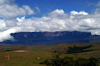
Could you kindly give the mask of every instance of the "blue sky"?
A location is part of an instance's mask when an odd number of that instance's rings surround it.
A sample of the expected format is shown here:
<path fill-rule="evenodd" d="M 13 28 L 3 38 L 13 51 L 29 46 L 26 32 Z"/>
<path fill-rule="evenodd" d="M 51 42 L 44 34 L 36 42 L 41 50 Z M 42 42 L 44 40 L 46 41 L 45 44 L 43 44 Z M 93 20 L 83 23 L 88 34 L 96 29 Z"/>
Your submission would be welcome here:
<path fill-rule="evenodd" d="M 14 38 L 10 35 L 11 33 L 24 32 L 38 32 L 43 31 L 41 32 L 48 31 L 52 32 L 57 31 L 74 31 L 87 32 L 91 32 L 92 35 L 100 35 L 100 0 L 0 0 L 0 42 L 1 42 L 5 40 L 13 40 Z"/>
<path fill-rule="evenodd" d="M 80 11 L 85 11 L 89 13 L 93 13 L 96 7 L 96 5 L 99 0 L 16 0 L 15 3 L 17 3 L 19 6 L 26 5 L 30 6 L 30 8 L 34 9 L 34 10 L 36 14 L 35 14 L 32 16 L 39 17 L 40 17 L 47 14 L 47 13 L 57 9 L 62 9 L 66 12 L 64 13 L 71 13 L 69 12 L 74 10 L 79 12 Z M 36 6 L 37 7 L 41 10 L 40 11 L 36 10 Z"/>

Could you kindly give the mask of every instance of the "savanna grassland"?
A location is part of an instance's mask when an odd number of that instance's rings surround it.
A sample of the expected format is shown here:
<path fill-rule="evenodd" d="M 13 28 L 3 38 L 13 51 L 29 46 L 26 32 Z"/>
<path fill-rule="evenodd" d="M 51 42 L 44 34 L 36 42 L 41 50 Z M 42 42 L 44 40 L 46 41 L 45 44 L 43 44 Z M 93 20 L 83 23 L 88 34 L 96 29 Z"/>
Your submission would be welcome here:
<path fill-rule="evenodd" d="M 75 59 L 79 58 L 83 58 L 87 59 L 92 56 L 92 57 L 99 58 L 100 58 L 100 43 L 68 43 L 66 44 L 49 45 L 28 45 L 24 46 L 26 45 L 22 46 L 23 45 L 15 46 L 8 46 L 10 45 L 6 46 L 0 46 L 0 66 L 47 66 L 44 64 L 39 64 L 42 62 L 46 60 L 46 59 L 50 59 L 54 58 L 52 56 L 53 52 L 58 53 L 60 53 L 59 57 L 62 58 L 66 57 L 64 56 L 73 57 Z M 16 50 L 27 50 L 27 52 L 13 52 Z M 5 56 L 8 56 L 9 54 L 9 59 Z M 36 58 L 40 57 L 39 58 L 39 59 Z"/>

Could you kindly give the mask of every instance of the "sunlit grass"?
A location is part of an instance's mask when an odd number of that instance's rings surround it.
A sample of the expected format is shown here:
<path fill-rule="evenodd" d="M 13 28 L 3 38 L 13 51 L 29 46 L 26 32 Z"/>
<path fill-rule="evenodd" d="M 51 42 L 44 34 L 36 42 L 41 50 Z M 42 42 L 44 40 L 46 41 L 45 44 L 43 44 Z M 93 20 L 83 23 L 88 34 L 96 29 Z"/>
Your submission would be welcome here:
<path fill-rule="evenodd" d="M 19 52 L 10 51 L 9 50 L 7 55 L 7 52 L 0 52 L 0 66 L 45 66 L 47 65 L 40 64 L 38 63 L 42 62 L 47 59 L 52 59 L 52 53 L 55 51 L 59 52 L 60 54 L 61 52 L 60 58 L 62 58 L 66 56 L 73 57 L 74 59 L 81 58 L 85 58 L 87 59 L 92 56 L 95 57 L 96 57 L 100 58 L 100 44 L 92 43 L 70 43 L 68 44 L 61 44 L 55 45 L 45 46 L 41 45 L 33 46 L 28 46 L 24 49 L 27 50 L 29 51 L 27 52 L 23 52 L 21 53 Z M 68 47 L 78 46 L 79 47 L 88 46 L 90 45 L 94 45 L 91 47 L 84 50 L 94 50 L 92 51 L 79 53 L 67 54 L 66 53 L 68 49 Z M 7 59 L 9 58 L 5 57 L 5 55 L 7 56 L 9 54 L 10 58 L 10 60 Z M 37 57 L 40 57 L 40 59 L 37 59 Z"/>
<path fill-rule="evenodd" d="M 8 60 L 6 56 L 6 58 L 3 56 L 7 55 L 7 52 L 1 52 L 0 55 L 1 57 L 0 62 L 1 66 L 46 66 L 42 64 L 42 65 L 38 63 L 42 62 L 47 59 L 51 59 L 52 57 L 52 52 L 39 51 L 35 51 L 23 52 L 24 53 L 10 51 L 9 53 L 8 51 L 10 58 L 10 60 Z M 82 56 L 78 56 L 71 54 L 62 54 L 61 53 L 60 58 L 62 58 L 66 56 L 77 58 L 84 58 Z M 40 59 L 37 59 L 37 57 L 40 57 Z"/>

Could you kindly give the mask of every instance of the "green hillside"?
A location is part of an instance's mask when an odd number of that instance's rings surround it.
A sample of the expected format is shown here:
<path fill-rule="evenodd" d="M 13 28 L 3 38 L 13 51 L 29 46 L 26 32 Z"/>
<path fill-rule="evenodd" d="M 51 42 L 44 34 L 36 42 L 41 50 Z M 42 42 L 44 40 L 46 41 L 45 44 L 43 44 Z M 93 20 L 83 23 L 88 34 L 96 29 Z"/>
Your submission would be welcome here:
<path fill-rule="evenodd" d="M 64 58 L 65 56 L 72 57 L 75 59 L 79 58 L 83 58 L 87 59 L 92 56 L 92 57 L 99 58 L 100 58 L 100 43 L 68 43 L 66 44 L 49 45 L 38 45 L 22 46 L 23 45 L 15 46 L 0 46 L 0 66 L 47 66 L 43 64 L 38 64 L 46 60 L 47 59 L 52 59 L 52 54 L 53 52 L 62 54 L 58 56 L 60 56 L 60 58 Z M 16 50 L 26 50 L 29 52 L 13 52 Z M 69 48 L 75 49 L 73 50 L 76 52 L 68 53 L 68 50 L 72 50 L 70 49 Z M 9 54 L 9 59 L 10 57 L 9 61 L 7 57 L 5 57 L 5 55 L 7 56 Z M 81 48 L 82 50 L 78 52 L 75 51 L 77 51 Z M 38 56 L 40 59 L 37 59 Z"/>
<path fill-rule="evenodd" d="M 92 46 L 83 50 L 85 51 L 86 49 L 87 51 L 87 52 L 73 53 L 73 55 L 84 56 L 88 57 L 92 56 L 95 57 L 99 57 L 100 55 L 100 43 L 66 43 L 68 44 L 64 44 L 50 45 L 49 46 L 47 45 L 42 46 L 44 45 L 38 45 L 34 46 L 36 45 L 32 46 L 28 46 L 27 45 L 26 50 L 33 51 L 42 51 L 53 52 L 54 51 L 62 53 L 67 54 L 67 52 L 70 46 L 71 47 L 75 47 L 73 46 L 80 47 Z M 89 51 L 87 50 L 91 50 L 92 51 Z"/>

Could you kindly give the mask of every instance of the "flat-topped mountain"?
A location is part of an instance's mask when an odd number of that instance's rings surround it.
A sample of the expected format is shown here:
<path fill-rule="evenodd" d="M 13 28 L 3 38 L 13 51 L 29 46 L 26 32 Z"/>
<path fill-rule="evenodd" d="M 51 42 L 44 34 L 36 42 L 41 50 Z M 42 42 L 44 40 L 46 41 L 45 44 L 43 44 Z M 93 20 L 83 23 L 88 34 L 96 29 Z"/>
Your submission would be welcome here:
<path fill-rule="evenodd" d="M 12 44 L 16 44 L 31 45 L 49 45 L 58 44 L 65 43 L 80 42 L 100 42 L 100 36 L 98 35 L 91 35 L 91 33 L 89 32 L 81 32 L 75 31 L 71 32 L 67 31 L 59 31 L 55 32 L 26 32 L 12 33 L 11 36 L 13 36 L 15 40 L 16 41 L 12 41 L 8 40 L 0 43 Z"/>

